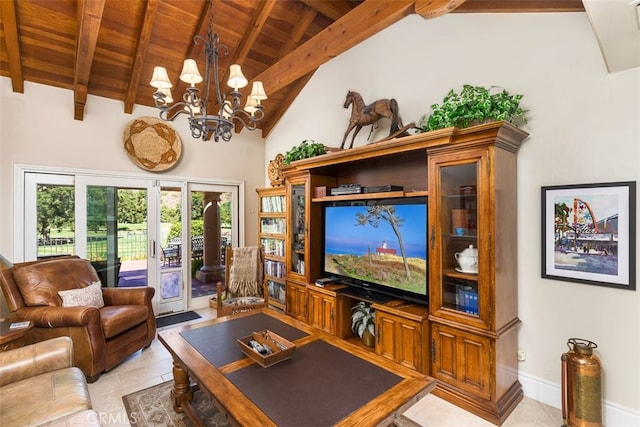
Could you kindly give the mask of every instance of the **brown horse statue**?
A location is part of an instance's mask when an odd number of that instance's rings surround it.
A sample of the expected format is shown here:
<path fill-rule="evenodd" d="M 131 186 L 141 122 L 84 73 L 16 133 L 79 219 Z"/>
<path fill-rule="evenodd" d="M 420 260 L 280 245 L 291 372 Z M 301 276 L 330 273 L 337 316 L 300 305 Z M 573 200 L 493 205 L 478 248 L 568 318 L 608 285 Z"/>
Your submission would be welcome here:
<path fill-rule="evenodd" d="M 373 125 L 383 118 L 387 118 L 391 120 L 390 135 L 398 131 L 402 126 L 402 122 L 398 112 L 398 105 L 395 99 L 380 99 L 369 105 L 365 105 L 363 99 L 359 93 L 352 91 L 348 91 L 344 104 L 345 109 L 353 105 L 349 123 L 340 148 L 344 148 L 345 141 L 349 133 L 355 128 L 349 148 L 352 148 L 356 136 L 362 127 L 368 125 L 372 125 L 373 132 Z"/>

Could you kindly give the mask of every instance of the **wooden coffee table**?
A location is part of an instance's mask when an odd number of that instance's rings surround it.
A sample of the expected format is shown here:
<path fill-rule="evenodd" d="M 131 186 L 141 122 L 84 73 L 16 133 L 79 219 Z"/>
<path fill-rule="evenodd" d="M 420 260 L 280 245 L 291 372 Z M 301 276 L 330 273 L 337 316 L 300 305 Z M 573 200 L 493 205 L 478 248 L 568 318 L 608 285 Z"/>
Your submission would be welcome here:
<path fill-rule="evenodd" d="M 435 387 L 434 379 L 383 358 L 368 350 L 309 326 L 272 309 L 263 309 L 251 313 L 202 322 L 159 332 L 159 339 L 172 355 L 174 383 L 172 394 L 175 411 L 186 414 L 197 425 L 203 425 L 191 404 L 192 395 L 198 388 L 210 395 L 218 409 L 228 414 L 233 424 L 244 426 L 285 426 L 308 425 L 368 426 L 387 425 Z M 266 329 L 296 344 L 293 357 L 264 369 L 242 353 L 236 339 Z"/>

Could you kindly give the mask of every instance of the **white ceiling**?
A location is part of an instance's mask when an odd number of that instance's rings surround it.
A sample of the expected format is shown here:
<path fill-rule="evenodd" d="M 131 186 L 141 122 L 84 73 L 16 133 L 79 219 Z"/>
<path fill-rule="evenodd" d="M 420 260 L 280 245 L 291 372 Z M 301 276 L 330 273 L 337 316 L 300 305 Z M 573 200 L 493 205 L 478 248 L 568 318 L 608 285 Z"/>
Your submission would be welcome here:
<path fill-rule="evenodd" d="M 617 72 L 640 66 L 640 0 L 583 0 L 584 6 L 599 43 L 605 62 L 610 73 Z"/>

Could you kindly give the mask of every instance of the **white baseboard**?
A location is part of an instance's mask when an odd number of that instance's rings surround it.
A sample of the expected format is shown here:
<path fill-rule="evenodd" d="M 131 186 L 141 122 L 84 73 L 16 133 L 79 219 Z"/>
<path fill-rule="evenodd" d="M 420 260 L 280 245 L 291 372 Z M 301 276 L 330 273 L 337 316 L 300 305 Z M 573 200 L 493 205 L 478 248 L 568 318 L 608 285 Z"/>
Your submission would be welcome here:
<path fill-rule="evenodd" d="M 527 397 L 541 402 L 559 409 L 561 409 L 561 385 L 520 372 L 519 375 L 519 380 L 522 385 L 524 394 Z M 608 401 L 603 401 L 603 424 L 607 427 L 636 427 L 640 426 L 640 411 L 625 407 L 614 402 Z"/>

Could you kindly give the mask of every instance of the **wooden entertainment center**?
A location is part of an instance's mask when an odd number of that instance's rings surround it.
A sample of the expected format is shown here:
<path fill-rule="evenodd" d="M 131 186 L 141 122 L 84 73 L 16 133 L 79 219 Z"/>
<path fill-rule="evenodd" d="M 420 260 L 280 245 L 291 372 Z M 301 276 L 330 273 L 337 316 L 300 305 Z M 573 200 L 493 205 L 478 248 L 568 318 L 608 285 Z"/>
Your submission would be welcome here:
<path fill-rule="evenodd" d="M 524 395 L 518 379 L 517 350 L 517 329 L 520 322 L 517 316 L 516 153 L 528 134 L 505 122 L 494 122 L 464 129 L 449 128 L 335 152 L 295 162 L 283 169 L 286 230 L 284 237 L 285 256 L 278 259 L 285 262 L 285 312 L 291 316 L 361 346 L 351 331 L 351 306 L 367 297 L 348 292 L 348 286 L 333 283 L 319 288 L 314 282 L 321 276 L 322 205 L 329 202 L 385 198 L 428 197 L 428 306 L 397 299 L 384 302 L 371 301 L 376 314 L 374 353 L 436 378 L 437 386 L 433 393 L 495 424 L 501 425 Z M 368 187 L 390 185 L 403 186 L 403 191 L 330 196 L 330 188 L 353 183 Z M 462 271 L 454 255 L 470 247 L 477 249 L 477 271 Z"/>

